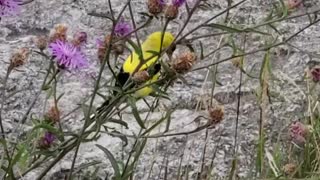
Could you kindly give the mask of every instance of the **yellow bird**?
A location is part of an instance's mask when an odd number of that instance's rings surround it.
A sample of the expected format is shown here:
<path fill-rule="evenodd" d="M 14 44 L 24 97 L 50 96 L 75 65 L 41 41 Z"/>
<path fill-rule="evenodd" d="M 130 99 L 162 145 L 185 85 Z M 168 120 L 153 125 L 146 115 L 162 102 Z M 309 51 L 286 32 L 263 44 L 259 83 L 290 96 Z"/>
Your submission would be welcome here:
<path fill-rule="evenodd" d="M 161 67 L 160 64 L 157 64 L 159 57 L 154 54 L 156 53 L 160 53 L 160 51 L 167 48 L 171 45 L 174 40 L 174 36 L 168 32 L 164 32 L 164 34 L 161 32 L 154 32 L 148 36 L 146 40 L 142 43 L 141 48 L 143 60 L 143 64 L 141 64 L 141 58 L 136 52 L 132 52 L 131 54 L 125 61 L 118 76 L 118 80 L 121 86 L 123 86 L 130 76 L 134 73 L 139 71 L 148 70 L 148 68 L 153 67 L 155 71 L 151 78 L 141 86 L 147 86 L 141 89 L 140 89 L 135 92 L 134 96 L 139 97 L 143 97 L 147 96 L 154 91 L 152 87 L 146 85 L 153 82 L 157 81 L 160 75 L 160 71 Z M 174 50 L 174 45 L 173 48 L 168 50 L 167 52 L 170 56 Z M 161 44 L 161 38 L 163 39 Z"/>

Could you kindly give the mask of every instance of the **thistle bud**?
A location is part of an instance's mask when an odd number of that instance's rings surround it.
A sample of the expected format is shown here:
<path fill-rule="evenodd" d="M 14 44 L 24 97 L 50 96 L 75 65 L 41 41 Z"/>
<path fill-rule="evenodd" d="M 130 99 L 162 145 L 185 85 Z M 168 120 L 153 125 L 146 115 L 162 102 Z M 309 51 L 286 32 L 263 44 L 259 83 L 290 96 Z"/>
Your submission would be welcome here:
<path fill-rule="evenodd" d="M 27 61 L 29 54 L 29 50 L 26 48 L 22 48 L 20 49 L 15 53 L 11 56 L 10 61 L 9 69 L 10 71 L 15 68 L 22 66 Z"/>
<path fill-rule="evenodd" d="M 66 41 L 67 40 L 67 36 L 66 34 L 68 29 L 65 25 L 61 24 L 57 24 L 59 25 L 55 26 L 54 30 L 49 39 L 49 42 L 54 42 L 58 40 L 62 41 Z"/>
<path fill-rule="evenodd" d="M 172 67 L 177 73 L 185 73 L 189 71 L 192 67 L 195 62 L 196 58 L 196 55 L 192 52 L 186 52 L 182 54 L 177 58 L 173 60 Z"/>
<path fill-rule="evenodd" d="M 216 105 L 208 108 L 208 113 L 210 118 L 210 122 L 209 123 L 213 125 L 215 125 L 219 123 L 223 120 L 224 116 L 224 107 L 220 105 Z"/>
<path fill-rule="evenodd" d="M 39 36 L 35 38 L 34 41 L 35 44 L 37 48 L 41 51 L 42 51 L 47 48 L 48 42 L 48 38 L 45 36 Z"/>
<path fill-rule="evenodd" d="M 139 71 L 137 72 L 133 75 L 132 80 L 138 83 L 142 83 L 148 80 L 150 77 L 149 73 L 146 71 Z"/>
<path fill-rule="evenodd" d="M 178 16 L 179 12 L 179 8 L 178 6 L 170 5 L 166 7 L 165 12 L 165 17 L 171 20 L 176 18 Z"/>
<path fill-rule="evenodd" d="M 156 15 L 162 12 L 163 10 L 163 8 L 165 4 L 163 0 L 148 0 L 147 4 L 148 6 L 149 13 L 154 14 L 152 15 Z"/>
<path fill-rule="evenodd" d="M 293 175 L 293 174 L 296 170 L 297 166 L 296 165 L 292 163 L 289 163 L 285 165 L 282 169 L 285 175 Z"/>

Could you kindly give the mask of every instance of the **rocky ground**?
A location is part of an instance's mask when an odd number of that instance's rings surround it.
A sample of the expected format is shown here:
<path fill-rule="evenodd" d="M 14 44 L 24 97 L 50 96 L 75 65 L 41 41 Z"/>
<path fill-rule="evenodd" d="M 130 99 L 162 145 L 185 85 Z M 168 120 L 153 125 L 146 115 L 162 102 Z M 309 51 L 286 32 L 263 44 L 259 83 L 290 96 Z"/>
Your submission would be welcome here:
<path fill-rule="evenodd" d="M 70 32 L 86 31 L 89 37 L 86 52 L 92 65 L 88 71 L 74 75 L 66 74 L 60 83 L 58 91 L 66 93 L 59 104 L 64 115 L 77 106 L 85 96 L 89 95 L 93 86 L 89 74 L 97 73 L 99 64 L 97 58 L 95 41 L 110 31 L 111 24 L 108 20 L 87 15 L 90 11 L 106 12 L 108 8 L 106 0 L 87 1 L 83 0 L 58 0 L 52 1 L 36 0 L 24 6 L 21 14 L 13 18 L 3 18 L 0 23 L 0 73 L 4 74 L 12 50 L 26 46 L 32 46 L 32 38 L 37 35 L 48 34 L 55 24 L 62 23 L 68 25 Z M 214 92 L 216 100 L 224 105 L 225 115 L 223 122 L 216 127 L 208 130 L 208 137 L 205 141 L 206 130 L 195 134 L 179 136 L 148 139 L 147 145 L 137 166 L 136 179 L 164 179 L 164 166 L 168 166 L 168 179 L 173 179 L 176 175 L 180 161 L 182 161 L 182 171 L 188 172 L 190 178 L 194 179 L 200 170 L 204 146 L 207 145 L 205 160 L 205 166 L 209 165 L 214 154 L 213 171 L 216 178 L 224 179 L 230 171 L 232 162 L 235 137 L 237 104 L 237 96 L 236 91 L 239 84 L 240 71 L 229 62 L 218 65 L 218 79 L 221 84 L 216 87 Z M 320 24 L 316 24 L 289 42 L 292 46 L 284 45 L 273 52 L 271 58 L 273 76 L 271 87 L 272 100 L 265 125 L 269 148 L 279 135 L 286 133 L 285 127 L 292 121 L 302 117 L 305 111 L 305 84 L 302 80 L 307 63 L 312 60 L 320 61 Z M 203 70 L 188 73 L 185 77 L 190 86 L 178 81 L 169 89 L 170 100 L 162 100 L 160 104 L 177 110 L 172 114 L 171 129 L 175 132 L 190 131 L 198 126 L 194 119 L 201 115 L 207 115 L 205 110 L 195 110 L 197 103 L 203 99 L 207 99 L 211 89 L 210 77 L 206 82 L 207 70 Z M 256 153 L 255 148 L 258 136 L 260 110 L 256 94 L 259 84 L 259 79 L 255 79 L 244 76 L 241 97 L 238 135 L 237 139 L 239 167 L 237 175 L 242 178 L 251 176 Z M 38 93 L 41 81 L 48 63 L 38 55 L 32 54 L 29 62 L 11 75 L 8 85 L 8 92 L 17 92 L 6 105 L 4 122 L 6 130 L 16 130 L 19 120 Z M 113 172 L 110 164 L 103 152 L 93 145 L 98 144 L 105 146 L 120 159 L 123 154 L 129 153 L 133 140 L 129 138 L 129 145 L 123 148 L 120 139 L 108 136 L 102 136 L 98 141 L 82 144 L 76 166 L 99 159 L 102 163 L 98 175 L 102 177 Z M 267 15 L 271 7 L 269 1 L 249 0 L 231 12 L 232 22 L 252 24 L 261 22 Z M 212 7 L 197 11 L 187 27 L 186 32 L 200 22 L 223 10 L 228 5 L 222 0 L 217 1 L 207 0 Z M 308 24 L 307 16 L 287 21 L 279 26 L 284 38 Z M 252 76 L 258 77 L 264 53 L 260 52 L 246 57 L 246 69 L 251 71 Z M 46 178 L 59 179 L 61 170 L 70 168 L 73 153 L 68 154 L 65 159 L 52 169 Z M 65 119 L 63 123 L 66 128 L 76 131 L 80 128 L 83 122 L 79 120 L 80 112 Z M 137 23 L 142 23 L 147 19 L 137 13 L 146 11 L 145 1 L 140 0 L 132 0 Z M 218 47 L 222 36 L 201 39 L 207 53 Z M 196 67 L 230 56 L 231 50 L 226 48 L 204 61 L 196 63 Z M 123 114 L 123 118 L 131 127 L 124 132 L 129 134 L 138 131 L 138 126 L 129 110 Z M 46 109 L 45 102 L 46 93 L 42 93 L 33 110 L 34 114 L 39 115 Z M 297 14 L 317 8 L 320 4 L 319 0 L 307 0 L 305 8 L 298 9 Z M 247 49 L 254 49 L 261 46 L 263 40 L 257 40 L 255 35 L 249 35 Z M 182 12 L 177 20 L 168 27 L 170 31 L 175 32 L 186 18 L 186 12 Z M 140 32 L 141 36 L 161 28 L 159 21 L 154 21 L 150 26 Z M 157 121 L 163 114 L 161 108 L 150 114 L 150 121 Z M 119 12 L 125 2 L 112 0 L 115 12 Z M 139 102 L 139 108 L 143 117 L 148 115 L 147 107 L 143 102 Z M 208 33 L 206 28 L 195 32 L 192 36 Z M 39 171 L 34 171 L 24 179 L 32 179 Z M 31 122 L 27 122 L 20 130 L 30 128 Z M 215 22 L 221 22 L 223 18 L 218 18 Z"/>

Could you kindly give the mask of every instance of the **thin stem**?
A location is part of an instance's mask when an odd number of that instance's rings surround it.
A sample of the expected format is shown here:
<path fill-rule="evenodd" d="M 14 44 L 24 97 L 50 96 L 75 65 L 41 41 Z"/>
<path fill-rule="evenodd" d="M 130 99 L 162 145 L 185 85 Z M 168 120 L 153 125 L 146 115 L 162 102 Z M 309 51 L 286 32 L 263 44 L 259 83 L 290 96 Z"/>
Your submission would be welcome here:
<path fill-rule="evenodd" d="M 90 103 L 89 107 L 88 112 L 89 113 L 85 114 L 85 121 L 83 127 L 81 131 L 78 140 L 77 138 L 76 148 L 72 163 L 68 177 L 68 180 L 71 180 L 73 171 L 78 153 L 79 152 L 79 148 L 82 140 L 82 137 L 84 133 L 88 123 L 90 119 L 90 114 L 93 104 L 94 101 L 99 88 L 99 86 L 102 76 L 102 74 L 105 68 L 104 68 L 107 61 L 109 60 L 111 49 L 112 40 L 114 35 L 114 30 L 115 26 L 113 26 L 110 38 L 111 39 L 111 43 L 109 43 L 109 47 L 108 48 L 103 62 L 100 69 L 99 74 L 99 75 L 95 84 L 95 85 L 92 97 Z M 118 21 L 126 8 L 130 2 L 130 0 L 128 0 L 128 1 L 121 11 L 117 20 Z M 113 24 L 115 25 L 117 22 Z"/>

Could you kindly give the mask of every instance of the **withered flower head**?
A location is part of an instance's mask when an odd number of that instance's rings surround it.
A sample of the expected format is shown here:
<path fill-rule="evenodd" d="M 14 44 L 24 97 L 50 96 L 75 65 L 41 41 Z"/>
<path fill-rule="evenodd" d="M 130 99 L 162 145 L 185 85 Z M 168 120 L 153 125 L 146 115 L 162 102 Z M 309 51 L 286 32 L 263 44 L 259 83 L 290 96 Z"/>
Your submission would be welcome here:
<path fill-rule="evenodd" d="M 154 14 L 152 15 L 156 15 L 162 12 L 163 8 L 165 5 L 165 4 L 164 0 L 148 0 L 147 4 L 148 6 L 149 13 Z"/>
<path fill-rule="evenodd" d="M 310 71 L 311 77 L 314 82 L 319 82 L 320 80 L 320 67 L 318 66 L 313 67 Z"/>
<path fill-rule="evenodd" d="M 60 121 L 60 113 L 59 109 L 55 106 L 52 106 L 49 110 L 45 116 L 45 118 L 51 122 L 55 123 Z"/>
<path fill-rule="evenodd" d="M 22 48 L 17 51 L 17 52 L 12 55 L 10 59 L 10 63 L 9 70 L 11 70 L 18 67 L 22 66 L 27 60 L 29 55 L 29 51 L 30 52 L 28 48 Z"/>
<path fill-rule="evenodd" d="M 304 145 L 305 141 L 306 143 L 306 138 L 309 132 L 309 129 L 302 123 L 298 121 L 296 121 L 292 123 L 289 128 L 289 132 L 291 139 L 295 144 L 300 145 Z"/>
<path fill-rule="evenodd" d="M 85 32 L 78 32 L 74 34 L 74 37 L 72 43 L 76 46 L 80 46 L 86 43 L 87 41 L 87 33 Z"/>
<path fill-rule="evenodd" d="M 141 83 L 146 81 L 149 80 L 150 76 L 148 72 L 145 70 L 143 71 L 139 71 L 134 74 L 132 78 L 132 80 L 138 83 Z"/>
<path fill-rule="evenodd" d="M 56 25 L 54 29 L 52 35 L 51 33 L 50 40 L 48 41 L 53 42 L 54 42 L 58 40 L 60 41 L 64 41 L 63 42 L 67 40 L 67 34 L 66 34 L 68 29 L 65 25 L 61 24 L 57 24 L 59 25 Z"/>
<path fill-rule="evenodd" d="M 169 19 L 174 19 L 178 16 L 179 12 L 179 7 L 177 6 L 172 5 L 168 5 L 165 10 L 165 17 Z"/>
<path fill-rule="evenodd" d="M 175 59 L 173 60 L 172 67 L 177 73 L 185 73 L 189 71 L 192 67 L 196 60 L 196 55 L 192 52 L 187 52 L 183 53 Z"/>
<path fill-rule="evenodd" d="M 288 0 L 287 3 L 289 9 L 293 9 L 298 7 L 302 4 L 303 0 Z"/>
<path fill-rule="evenodd" d="M 223 120 L 224 116 L 224 107 L 220 105 L 215 105 L 210 107 L 209 106 L 208 111 L 210 119 L 210 124 L 215 125 L 219 123 Z"/>
<path fill-rule="evenodd" d="M 282 169 L 284 173 L 284 174 L 289 175 L 293 175 L 293 174 L 296 170 L 297 166 L 296 165 L 292 163 L 289 163 L 285 165 Z"/>
<path fill-rule="evenodd" d="M 35 36 L 34 42 L 37 48 L 41 51 L 42 51 L 47 48 L 48 42 L 48 37 L 44 36 L 37 36 L 36 38 Z"/>

